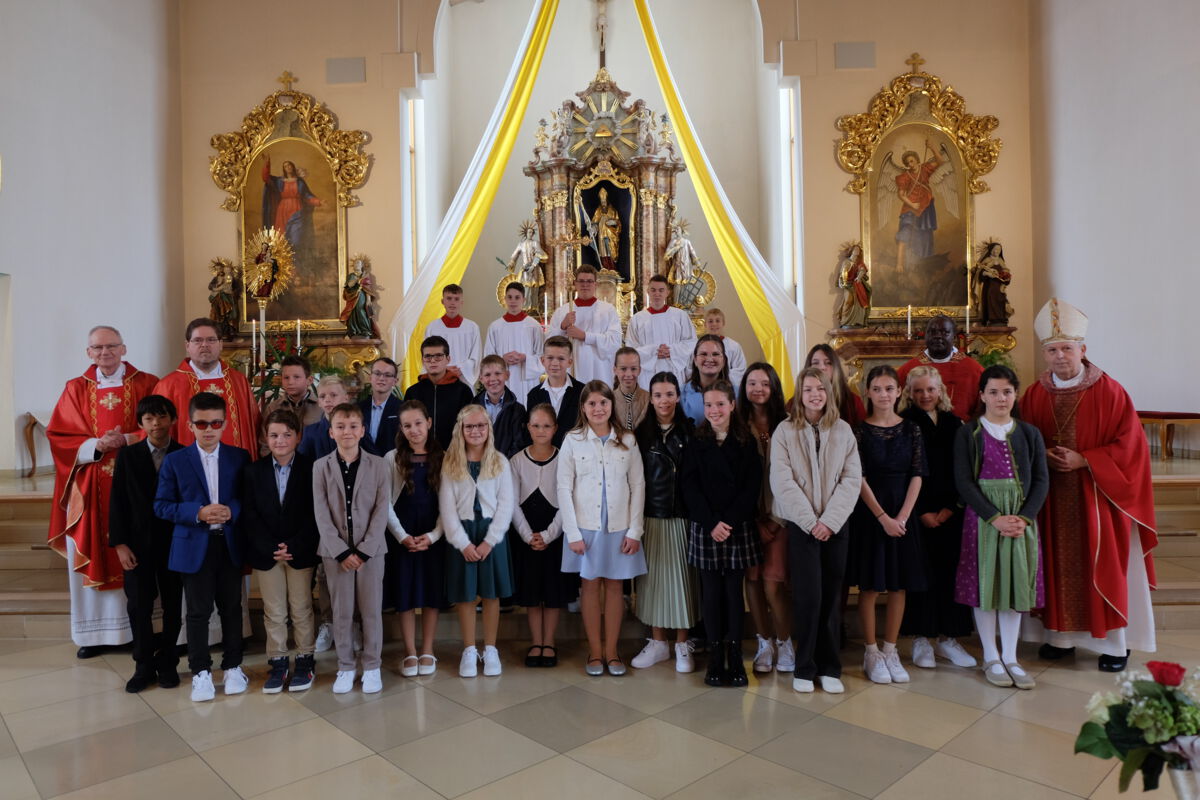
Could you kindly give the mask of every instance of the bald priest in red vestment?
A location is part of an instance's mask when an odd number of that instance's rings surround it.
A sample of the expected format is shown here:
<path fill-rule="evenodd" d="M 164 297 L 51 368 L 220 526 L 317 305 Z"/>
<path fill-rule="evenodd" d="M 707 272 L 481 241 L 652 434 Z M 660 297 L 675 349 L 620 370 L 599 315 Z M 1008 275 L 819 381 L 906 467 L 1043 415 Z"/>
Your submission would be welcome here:
<path fill-rule="evenodd" d="M 221 437 L 222 443 L 247 449 L 253 459 L 258 454 L 259 410 L 246 377 L 220 360 L 223 345 L 215 321 L 202 317 L 191 321 L 186 328 L 185 345 L 187 356 L 175 371 L 163 377 L 153 391 L 170 399 L 178 409 L 188 409 L 191 398 L 203 390 L 223 396 L 227 405 L 227 417 Z M 195 439 L 184 420 L 177 422 L 172 431 L 172 437 L 185 447 L 193 443 Z"/>
<path fill-rule="evenodd" d="M 926 348 L 921 354 L 902 365 L 898 370 L 900 385 L 904 388 L 909 371 L 919 365 L 930 365 L 937 369 L 951 401 L 954 414 L 964 420 L 971 416 L 979 393 L 979 381 L 983 368 L 978 362 L 958 350 L 954 345 L 956 326 L 953 320 L 943 314 L 930 318 L 926 328 Z"/>
<path fill-rule="evenodd" d="M 115 549 L 108 546 L 109 501 L 117 452 L 124 446 L 142 439 L 135 410 L 140 400 L 152 392 L 158 377 L 140 371 L 122 360 L 126 352 L 120 332 L 111 326 L 98 326 L 89 331 L 87 353 L 94 364 L 81 376 L 68 381 L 46 428 L 55 467 L 55 489 L 48 540 L 50 546 L 68 559 L 72 640 L 79 647 L 78 656 L 85 659 L 100 654 L 104 647 L 128 643 L 132 638 L 123 588 L 123 570 Z"/>
<path fill-rule="evenodd" d="M 1026 629 L 1027 638 L 1042 639 L 1041 657 L 1048 659 L 1065 658 L 1077 645 L 1099 653 L 1099 669 L 1114 672 L 1124 670 L 1130 649 L 1153 653 L 1156 647 L 1150 592 L 1156 581 L 1151 551 L 1157 542 L 1148 445 L 1132 401 L 1121 385 L 1086 358 L 1087 316 L 1069 304 L 1053 297 L 1038 313 L 1034 325 L 1048 369 L 1027 390 L 1021 403 L 1022 417 L 1039 428 L 1045 440 L 1051 479 L 1049 497 L 1039 517 L 1044 552 L 1046 605 Z"/>

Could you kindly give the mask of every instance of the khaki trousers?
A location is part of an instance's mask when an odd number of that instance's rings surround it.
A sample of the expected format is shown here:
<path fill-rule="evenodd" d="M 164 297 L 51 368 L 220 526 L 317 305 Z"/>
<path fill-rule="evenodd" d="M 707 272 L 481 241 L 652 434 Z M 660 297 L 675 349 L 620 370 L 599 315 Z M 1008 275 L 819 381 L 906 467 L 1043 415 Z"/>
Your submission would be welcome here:
<path fill-rule="evenodd" d="M 323 558 L 332 603 L 333 617 L 333 630 L 339 671 L 354 671 L 356 666 L 352 635 L 353 620 L 357 609 L 361 619 L 363 640 L 361 659 L 363 670 L 380 669 L 383 630 L 382 619 L 382 590 L 384 571 L 384 553 L 368 559 L 358 571 L 345 571 L 336 559 Z"/>
<path fill-rule="evenodd" d="M 267 571 L 255 570 L 263 603 L 268 658 L 280 658 L 288 656 L 288 621 L 290 616 L 298 655 L 312 655 L 314 651 L 314 623 L 312 593 L 313 568 L 297 569 L 281 561 Z"/>

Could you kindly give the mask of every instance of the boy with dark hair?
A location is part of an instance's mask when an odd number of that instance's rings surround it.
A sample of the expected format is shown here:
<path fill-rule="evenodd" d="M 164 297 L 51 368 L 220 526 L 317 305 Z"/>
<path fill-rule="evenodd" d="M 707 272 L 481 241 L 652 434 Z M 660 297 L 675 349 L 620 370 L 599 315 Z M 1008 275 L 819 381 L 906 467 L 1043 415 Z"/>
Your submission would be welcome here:
<path fill-rule="evenodd" d="M 150 394 L 138 401 L 135 413 L 140 427 L 146 435 L 145 441 L 121 448 L 116 459 L 109 508 L 108 544 L 115 548 L 124 572 L 124 588 L 133 640 L 134 675 L 126 683 L 126 692 L 137 693 L 156 681 L 163 689 L 179 686 L 177 642 L 182 622 L 182 584 L 179 574 L 170 570 L 167 564 L 173 526 L 155 516 L 154 502 L 159 470 L 167 454 L 183 449 L 169 434 L 177 419 L 177 412 L 171 401 L 160 395 Z M 162 633 L 156 640 L 153 628 L 152 616 L 155 598 L 162 600 Z"/>
<path fill-rule="evenodd" d="M 236 525 L 241 507 L 237 492 L 240 473 L 250 459 L 246 450 L 230 445 L 221 446 L 221 435 L 227 421 L 227 406 L 222 396 L 202 391 L 190 400 L 188 428 L 195 443 L 166 456 L 160 471 L 154 506 L 157 516 L 174 524 L 168 563 L 170 569 L 183 574 L 189 667 L 193 674 L 191 699 L 195 702 L 212 700 L 215 695 L 208 641 L 208 622 L 215 602 L 221 621 L 225 694 L 245 693 L 249 682 L 242 668 L 242 585 L 243 539 Z"/>
<path fill-rule="evenodd" d="M 430 322 L 425 331 L 426 338 L 437 336 L 447 341 L 449 350 L 453 355 L 453 359 L 447 365 L 456 371 L 456 376 L 473 392 L 478 376 L 479 364 L 482 350 L 480 332 L 477 324 L 461 315 L 463 300 L 463 289 L 460 285 L 451 283 L 445 286 L 442 291 L 442 303 L 446 313 L 441 317 Z"/>
<path fill-rule="evenodd" d="M 419 376 L 418 380 L 405 391 L 404 401 L 419 400 L 425 405 L 433 422 L 433 432 L 444 449 L 448 446 L 459 411 L 473 400 L 472 391 L 462 381 L 458 380 L 450 366 L 450 346 L 442 336 L 429 336 L 422 342 L 421 351 L 425 373 Z"/>
<path fill-rule="evenodd" d="M 584 384 L 570 376 L 569 371 L 573 363 L 571 341 L 565 336 L 552 336 L 546 340 L 541 359 L 546 376 L 545 380 L 528 393 L 526 408 L 532 408 L 542 403 L 549 403 L 555 412 L 558 427 L 551 441 L 555 447 L 560 447 L 567 432 L 575 426 L 579 409 L 579 400 Z"/>
<path fill-rule="evenodd" d="M 399 428 L 399 407 L 402 400 L 395 394 L 398 378 L 398 366 L 391 358 L 379 357 L 369 365 L 370 396 L 359 403 L 366 431 L 361 446 L 368 452 L 381 457 L 394 448 L 396 435 Z"/>
<path fill-rule="evenodd" d="M 540 359 L 545 336 L 540 323 L 524 311 L 526 297 L 524 284 L 514 281 L 507 284 L 505 291 L 505 313 L 489 326 L 484 346 L 484 355 L 497 355 L 502 358 L 509 372 L 507 385 L 522 403 L 530 391 L 539 383 L 542 370 Z"/>

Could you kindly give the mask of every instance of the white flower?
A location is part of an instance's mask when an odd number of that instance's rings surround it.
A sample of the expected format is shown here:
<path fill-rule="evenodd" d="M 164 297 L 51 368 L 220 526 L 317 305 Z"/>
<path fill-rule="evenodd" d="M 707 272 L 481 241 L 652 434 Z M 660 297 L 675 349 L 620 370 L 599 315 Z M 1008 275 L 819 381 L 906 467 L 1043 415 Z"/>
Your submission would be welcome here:
<path fill-rule="evenodd" d="M 1109 707 L 1122 703 L 1122 697 L 1114 692 L 1096 692 L 1091 697 L 1086 705 L 1086 709 L 1092 721 L 1103 725 L 1109 721 Z"/>

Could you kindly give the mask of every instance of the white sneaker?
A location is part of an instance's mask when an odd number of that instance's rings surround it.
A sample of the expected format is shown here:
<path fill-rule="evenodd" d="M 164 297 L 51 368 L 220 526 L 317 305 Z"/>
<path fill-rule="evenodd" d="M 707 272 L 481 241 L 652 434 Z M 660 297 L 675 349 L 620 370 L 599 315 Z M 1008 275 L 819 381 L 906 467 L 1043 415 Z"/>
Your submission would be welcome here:
<path fill-rule="evenodd" d="M 460 677 L 469 678 L 477 677 L 478 671 L 479 654 L 476 647 L 471 646 L 464 649 L 460 660 L 459 671 Z"/>
<path fill-rule="evenodd" d="M 956 639 L 949 638 L 938 641 L 935 647 L 936 654 L 948 660 L 956 666 L 966 668 L 973 668 L 977 666 L 977 659 L 964 649 Z"/>
<path fill-rule="evenodd" d="M 815 687 L 813 681 L 811 680 L 800 678 L 794 678 L 792 685 L 794 691 L 801 693 L 812 693 Z"/>
<path fill-rule="evenodd" d="M 193 676 L 192 681 L 191 700 L 194 702 L 212 701 L 215 697 L 215 689 L 211 672 L 206 669 Z"/>
<path fill-rule="evenodd" d="M 354 669 L 347 671 L 338 671 L 332 688 L 333 694 L 345 694 L 350 692 L 353 687 L 356 674 Z"/>
<path fill-rule="evenodd" d="M 868 679 L 875 683 L 884 684 L 890 684 L 892 681 L 891 675 L 884 661 L 884 653 L 877 651 L 867 651 L 864 655 L 863 671 Z"/>
<path fill-rule="evenodd" d="M 774 648 L 770 640 L 764 638 L 760 635 L 756 635 L 758 644 L 756 654 L 753 661 L 753 671 L 759 673 L 767 673 L 773 670 L 775 657 Z"/>
<path fill-rule="evenodd" d="M 839 678 L 830 676 L 819 676 L 818 679 L 823 691 L 830 694 L 841 694 L 845 692 L 845 687 L 843 683 Z"/>
<path fill-rule="evenodd" d="M 381 673 L 380 669 L 373 669 L 369 670 L 364 670 L 361 681 L 362 691 L 365 694 L 379 693 L 382 689 Z"/>
<path fill-rule="evenodd" d="M 502 666 L 498 650 L 495 646 L 485 646 L 482 658 L 483 662 L 483 674 L 486 676 L 499 676 L 502 672 Z"/>
<path fill-rule="evenodd" d="M 670 657 L 670 648 L 666 641 L 661 641 L 650 638 L 640 652 L 630 662 L 631 666 L 638 669 L 644 669 L 666 660 Z"/>
<path fill-rule="evenodd" d="M 352 628 L 352 642 L 354 653 L 360 653 L 363 648 L 363 640 L 362 627 L 360 623 L 355 623 Z"/>
<path fill-rule="evenodd" d="M 581 602 L 579 598 L 568 602 L 567 609 L 569 613 L 580 613 L 581 607 Z"/>
<path fill-rule="evenodd" d="M 231 669 L 224 670 L 223 678 L 224 692 L 227 695 L 235 695 L 243 693 L 248 689 L 248 679 L 240 665 Z"/>
<path fill-rule="evenodd" d="M 674 647 L 675 655 L 675 668 L 678 673 L 690 673 L 694 671 L 695 667 L 691 642 L 676 643 Z"/>
<path fill-rule="evenodd" d="M 795 660 L 794 647 L 791 638 L 782 641 L 778 640 L 775 641 L 777 652 L 775 668 L 778 672 L 794 672 L 795 668 Z"/>
<path fill-rule="evenodd" d="M 330 623 L 322 623 L 319 627 L 315 642 L 314 650 L 318 653 L 328 651 L 332 649 L 334 645 L 332 627 Z"/>
<path fill-rule="evenodd" d="M 910 677 L 901 662 L 898 651 L 894 649 L 884 655 L 884 663 L 893 683 L 909 683 Z"/>
<path fill-rule="evenodd" d="M 912 652 L 912 661 L 915 666 L 922 668 L 931 669 L 936 667 L 936 663 L 933 647 L 927 638 L 923 637 L 918 637 L 913 639 Z"/>

